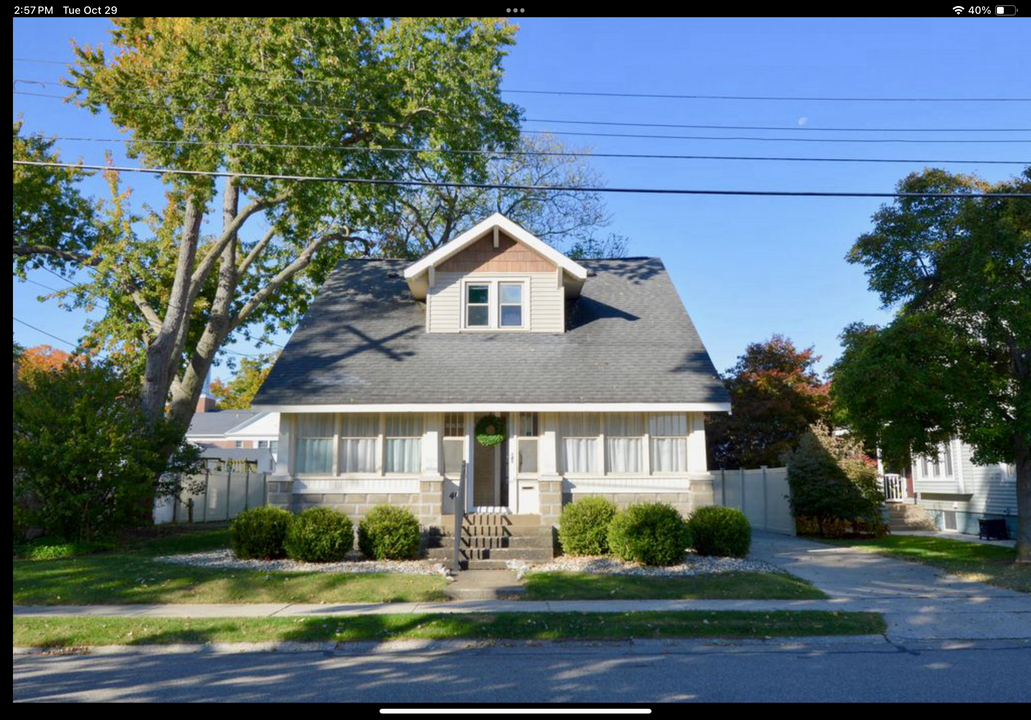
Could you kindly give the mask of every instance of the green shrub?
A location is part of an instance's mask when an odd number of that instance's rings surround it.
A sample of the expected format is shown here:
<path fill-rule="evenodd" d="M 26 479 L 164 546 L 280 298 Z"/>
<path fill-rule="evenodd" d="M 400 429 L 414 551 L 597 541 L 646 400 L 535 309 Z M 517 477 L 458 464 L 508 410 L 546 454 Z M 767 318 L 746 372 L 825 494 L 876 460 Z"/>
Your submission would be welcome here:
<path fill-rule="evenodd" d="M 665 503 L 644 503 L 630 505 L 616 515 L 610 523 L 607 538 L 611 553 L 620 559 L 638 562 L 648 565 L 672 565 L 682 561 L 689 543 L 689 534 L 686 522 L 675 508 Z"/>
<path fill-rule="evenodd" d="M 290 512 L 269 506 L 262 506 L 243 511 L 230 525 L 230 544 L 235 555 L 242 559 L 273 559 L 286 557 L 284 544 L 294 518 Z"/>
<path fill-rule="evenodd" d="M 387 559 L 394 560 L 411 559 L 418 555 L 421 545 L 421 531 L 418 521 L 409 509 L 385 504 L 374 507 L 359 524 L 358 535 L 358 544 L 362 554 L 371 559 Z"/>
<path fill-rule="evenodd" d="M 597 497 L 587 497 L 565 505 L 561 514 L 558 535 L 563 552 L 569 555 L 606 555 L 609 549 L 607 537 L 609 525 L 616 513 L 616 507 L 606 499 Z"/>
<path fill-rule="evenodd" d="M 815 534 L 822 536 L 860 535 L 867 531 L 877 535 L 882 525 L 884 497 L 877 483 L 876 464 L 866 456 L 859 442 L 847 437 L 837 436 L 822 426 L 815 426 L 800 439 L 797 449 L 785 456 L 787 477 L 791 492 L 790 500 L 793 516 L 797 519 L 807 519 L 802 524 L 807 528 L 815 523 Z"/>
<path fill-rule="evenodd" d="M 710 556 L 745 557 L 750 549 L 751 539 L 751 526 L 746 516 L 739 510 L 732 508 L 713 506 L 698 508 L 687 521 L 690 534 L 691 546 L 699 555 Z"/>
<path fill-rule="evenodd" d="M 309 562 L 328 562 L 341 560 L 353 548 L 354 542 L 353 526 L 349 518 L 341 513 L 326 507 L 315 507 L 303 511 L 294 518 L 287 533 L 284 545 L 287 555 L 294 560 Z"/>

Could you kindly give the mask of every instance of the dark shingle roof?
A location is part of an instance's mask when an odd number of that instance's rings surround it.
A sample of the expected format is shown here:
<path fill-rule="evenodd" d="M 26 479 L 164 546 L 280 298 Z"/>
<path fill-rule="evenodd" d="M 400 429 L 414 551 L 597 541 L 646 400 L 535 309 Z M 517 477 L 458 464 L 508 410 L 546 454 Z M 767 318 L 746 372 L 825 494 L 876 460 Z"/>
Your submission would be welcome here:
<path fill-rule="evenodd" d="M 528 333 L 425 333 L 425 304 L 415 301 L 400 274 L 408 263 L 401 260 L 345 260 L 333 271 L 278 359 L 252 404 L 257 405 L 315 404 L 504 403 L 727 403 L 730 399 L 661 261 L 652 257 L 611 260 L 585 260 L 581 263 L 592 273 L 578 298 L 567 305 L 567 332 L 562 334 Z"/>

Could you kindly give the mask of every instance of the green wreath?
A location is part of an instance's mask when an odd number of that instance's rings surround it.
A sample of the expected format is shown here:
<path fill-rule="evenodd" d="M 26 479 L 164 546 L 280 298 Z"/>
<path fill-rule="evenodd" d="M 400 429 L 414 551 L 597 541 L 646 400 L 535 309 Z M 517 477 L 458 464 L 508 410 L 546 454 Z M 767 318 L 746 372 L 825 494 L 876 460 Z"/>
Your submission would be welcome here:
<path fill-rule="evenodd" d="M 475 429 L 475 434 L 477 442 L 484 447 L 493 447 L 503 442 L 505 438 L 505 424 L 503 419 L 493 414 L 488 414 L 481 418 L 477 423 Z"/>

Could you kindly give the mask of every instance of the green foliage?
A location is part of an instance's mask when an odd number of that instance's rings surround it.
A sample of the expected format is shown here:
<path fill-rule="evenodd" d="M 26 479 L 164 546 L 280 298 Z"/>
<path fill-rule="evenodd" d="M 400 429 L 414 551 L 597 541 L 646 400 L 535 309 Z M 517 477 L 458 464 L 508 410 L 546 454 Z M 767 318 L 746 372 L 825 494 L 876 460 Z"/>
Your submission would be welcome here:
<path fill-rule="evenodd" d="M 876 465 L 866 457 L 862 449 L 854 439 L 833 435 L 826 427 L 816 426 L 800 439 L 797 449 L 786 456 L 787 472 L 791 493 L 790 500 L 793 516 L 816 522 L 817 534 L 821 535 L 842 523 L 847 523 L 855 534 L 876 529 L 881 523 L 884 497 L 877 483 Z"/>
<path fill-rule="evenodd" d="M 22 543 L 15 543 L 15 556 L 19 558 L 38 561 L 43 560 L 51 560 L 86 555 L 96 552 L 114 550 L 118 544 L 111 540 L 91 541 L 67 541 L 52 536 L 48 536 Z"/>
<path fill-rule="evenodd" d="M 295 516 L 286 510 L 269 506 L 262 506 L 245 510 L 234 519 L 230 526 L 230 545 L 235 555 L 242 559 L 273 559 L 286 557 L 285 543 Z"/>
<path fill-rule="evenodd" d="M 295 517 L 287 533 L 284 546 L 287 554 L 291 559 L 308 562 L 329 562 L 341 560 L 354 547 L 354 535 L 353 526 L 348 516 L 329 508 L 317 507 L 304 510 Z"/>
<path fill-rule="evenodd" d="M 975 463 L 1012 462 L 1017 466 L 1018 556 L 1031 563 L 1031 203 L 1019 198 L 976 200 L 900 197 L 874 214 L 874 228 L 857 239 L 847 259 L 864 267 L 871 287 L 886 305 L 899 308 L 894 320 L 884 328 L 852 325 L 843 333 L 845 352 L 832 369 L 834 399 L 844 407 L 856 433 L 871 447 L 880 447 L 887 463 L 907 465 L 908 453 L 932 454 L 939 444 L 957 435 L 973 447 Z M 993 185 L 973 177 L 931 169 L 909 175 L 898 184 L 899 192 L 966 194 L 977 192 L 1031 193 L 1031 167 L 1015 179 Z"/>
<path fill-rule="evenodd" d="M 141 410 L 138 386 L 120 375 L 110 364 L 80 359 L 49 370 L 35 368 L 23 373 L 13 395 L 13 458 L 14 494 L 24 509 L 49 532 L 70 540 L 91 540 L 150 522 L 154 497 L 174 492 L 177 473 L 193 468 L 198 452 L 182 440 L 182 429 L 169 422 L 150 423 Z"/>
<path fill-rule="evenodd" d="M 613 555 L 623 560 L 658 566 L 672 565 L 683 561 L 690 537 L 686 521 L 673 506 L 663 503 L 643 503 L 630 505 L 616 514 L 609 526 L 607 538 L 610 550 Z"/>
<path fill-rule="evenodd" d="M 731 396 L 733 414 L 717 413 L 706 416 L 706 434 L 710 467 L 742 468 L 778 465 L 784 453 L 793 449 L 810 425 L 829 419 L 830 405 L 826 386 L 814 368 L 819 359 L 812 348 L 797 349 L 790 339 L 775 334 L 767 341 L 749 344 L 735 366 L 724 373 L 724 382 Z"/>
<path fill-rule="evenodd" d="M 746 557 L 749 551 L 751 543 L 751 526 L 745 514 L 738 509 L 715 506 L 708 506 L 697 509 L 690 517 L 688 521 L 692 548 L 700 555 L 707 556 Z"/>
<path fill-rule="evenodd" d="M 239 368 L 230 382 L 224 383 L 217 379 L 211 383 L 212 394 L 217 400 L 218 407 L 222 409 L 249 409 L 253 398 L 266 379 L 279 353 L 274 353 L 256 358 L 245 358 L 240 360 Z"/>
<path fill-rule="evenodd" d="M 422 538 L 419 522 L 408 508 L 384 504 L 373 507 L 359 523 L 358 536 L 358 544 L 362 554 L 371 559 L 403 560 L 416 557 L 420 550 Z"/>
<path fill-rule="evenodd" d="M 484 447 L 493 447 L 503 442 L 506 436 L 504 420 L 498 416 L 493 414 L 487 414 L 478 421 L 475 427 L 475 436 L 478 443 Z"/>
<path fill-rule="evenodd" d="M 587 497 L 565 505 L 562 510 L 558 535 L 563 552 L 568 555 L 603 555 L 608 553 L 608 527 L 616 513 L 616 507 L 606 499 L 597 497 Z"/>

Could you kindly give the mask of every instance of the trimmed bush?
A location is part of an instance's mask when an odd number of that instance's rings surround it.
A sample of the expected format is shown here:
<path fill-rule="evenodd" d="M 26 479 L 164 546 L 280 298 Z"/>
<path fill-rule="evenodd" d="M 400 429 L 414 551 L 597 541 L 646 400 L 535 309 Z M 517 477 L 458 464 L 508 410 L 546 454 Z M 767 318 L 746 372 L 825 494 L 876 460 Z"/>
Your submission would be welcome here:
<path fill-rule="evenodd" d="M 558 534 L 563 553 L 576 556 L 605 555 L 609 549 L 607 536 L 609 525 L 616 513 L 616 507 L 606 499 L 597 497 L 587 497 L 565 505 L 561 514 Z"/>
<path fill-rule="evenodd" d="M 415 558 L 418 554 L 421 546 L 421 531 L 418 520 L 408 508 L 383 504 L 374 507 L 359 524 L 358 535 L 358 544 L 362 554 L 371 559 L 382 560 L 399 560 Z"/>
<path fill-rule="evenodd" d="M 341 560 L 354 547 L 354 534 L 352 521 L 345 515 L 327 507 L 314 507 L 303 511 L 294 518 L 287 533 L 284 545 L 287 555 L 294 560 L 309 562 L 329 562 Z"/>
<path fill-rule="evenodd" d="M 673 506 L 663 503 L 644 503 L 630 505 L 615 515 L 609 526 L 607 538 L 611 553 L 622 560 L 642 563 L 646 565 L 672 565 L 683 561 L 689 542 L 687 523 Z"/>
<path fill-rule="evenodd" d="M 285 557 L 285 539 L 295 517 L 289 511 L 269 506 L 263 506 L 245 510 L 234 519 L 230 526 L 230 545 L 235 555 L 242 559 L 275 559 Z"/>
<path fill-rule="evenodd" d="M 699 555 L 708 556 L 745 557 L 750 549 L 751 539 L 751 528 L 747 517 L 739 510 L 732 508 L 713 506 L 698 508 L 688 520 L 688 527 L 690 532 L 691 546 Z"/>

